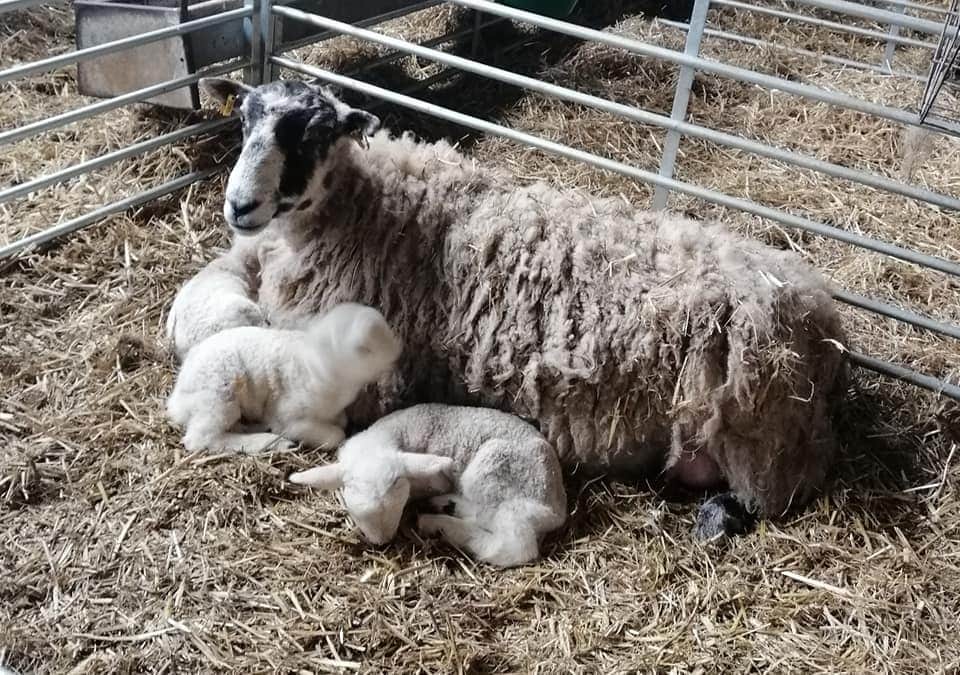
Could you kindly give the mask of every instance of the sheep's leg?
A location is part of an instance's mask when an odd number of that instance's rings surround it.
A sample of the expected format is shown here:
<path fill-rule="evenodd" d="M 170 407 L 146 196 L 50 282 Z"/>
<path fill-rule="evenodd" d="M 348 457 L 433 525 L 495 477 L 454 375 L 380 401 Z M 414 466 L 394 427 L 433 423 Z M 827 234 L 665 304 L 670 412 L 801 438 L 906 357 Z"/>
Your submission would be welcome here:
<path fill-rule="evenodd" d="M 455 516 L 462 519 L 471 519 L 475 518 L 478 511 L 474 504 L 467 500 L 460 494 L 452 493 L 433 497 L 428 500 L 429 507 L 433 513 Z"/>
<path fill-rule="evenodd" d="M 709 540 L 723 536 L 731 536 L 746 533 L 755 523 L 756 517 L 733 492 L 728 492 L 711 497 L 704 502 L 699 510 L 694 528 L 694 536 L 701 540 Z"/>
<path fill-rule="evenodd" d="M 501 527 L 491 530 L 486 529 L 473 521 L 440 514 L 422 514 L 418 519 L 418 530 L 425 535 L 439 534 L 447 541 L 468 553 L 477 560 L 499 567 L 510 567 L 524 564 L 540 557 L 536 531 L 529 522 L 521 518 L 511 518 Z"/>
<path fill-rule="evenodd" d="M 334 449 L 340 445 L 345 437 L 344 429 L 332 423 L 315 420 L 299 420 L 283 425 L 284 436 L 295 439 L 307 446 L 326 449 Z"/>

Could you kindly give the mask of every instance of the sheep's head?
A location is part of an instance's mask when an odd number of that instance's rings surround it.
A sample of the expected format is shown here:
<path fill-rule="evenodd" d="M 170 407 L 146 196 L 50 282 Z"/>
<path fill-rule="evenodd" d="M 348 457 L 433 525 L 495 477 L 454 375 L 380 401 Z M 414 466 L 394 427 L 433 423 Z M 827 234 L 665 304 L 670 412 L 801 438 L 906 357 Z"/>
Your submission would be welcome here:
<path fill-rule="evenodd" d="M 355 382 L 364 383 L 371 382 L 393 367 L 402 350 L 402 344 L 381 313 L 374 308 L 356 303 L 340 303 L 307 325 L 307 331 L 318 348 L 336 358 L 345 375 Z"/>
<path fill-rule="evenodd" d="M 379 126 L 379 119 L 367 112 L 351 108 L 322 86 L 296 81 L 278 81 L 253 87 L 232 80 L 217 78 L 202 78 L 199 83 L 208 96 L 221 103 L 230 101 L 242 120 L 243 142 L 241 153 L 227 183 L 224 214 L 228 224 L 239 234 L 254 234 L 285 214 L 309 208 L 313 198 L 323 190 L 323 182 L 341 142 L 374 132 Z"/>
<path fill-rule="evenodd" d="M 368 541 L 377 545 L 385 544 L 395 536 L 406 504 L 413 492 L 439 494 L 452 490 L 453 459 L 447 457 L 401 452 L 365 452 L 365 448 L 355 454 L 353 461 L 343 461 L 291 474 L 288 479 L 291 483 L 300 484 L 331 491 L 340 490 L 348 513 Z"/>

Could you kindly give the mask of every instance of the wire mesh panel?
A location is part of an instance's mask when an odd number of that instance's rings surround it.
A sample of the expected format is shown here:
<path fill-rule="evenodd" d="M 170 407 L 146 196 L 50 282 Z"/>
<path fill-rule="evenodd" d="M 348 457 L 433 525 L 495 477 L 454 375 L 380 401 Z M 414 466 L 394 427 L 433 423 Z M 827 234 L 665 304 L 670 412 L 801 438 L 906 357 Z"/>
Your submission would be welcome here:
<path fill-rule="evenodd" d="M 960 92 L 958 81 L 960 77 L 958 56 L 960 56 L 960 2 L 952 0 L 949 12 L 946 16 L 938 45 L 932 59 L 920 109 L 920 117 L 926 124 L 960 134 L 960 102 L 957 97 Z"/>

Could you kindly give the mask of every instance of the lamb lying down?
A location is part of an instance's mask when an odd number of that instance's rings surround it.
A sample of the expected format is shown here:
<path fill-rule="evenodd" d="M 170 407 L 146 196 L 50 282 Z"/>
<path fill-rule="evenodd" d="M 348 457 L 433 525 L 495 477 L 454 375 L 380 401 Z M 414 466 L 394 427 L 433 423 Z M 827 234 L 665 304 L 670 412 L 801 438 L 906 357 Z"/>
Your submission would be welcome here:
<path fill-rule="evenodd" d="M 566 519 L 566 496 L 557 452 L 535 428 L 513 415 L 490 409 L 423 404 L 384 416 L 365 431 L 349 438 L 339 450 L 337 463 L 291 474 L 288 481 L 329 490 L 341 489 L 347 510 L 367 539 L 378 545 L 394 538 L 407 500 L 432 496 L 431 505 L 443 513 L 420 514 L 417 528 L 425 535 L 439 534 L 480 561 L 502 567 L 521 565 L 539 558 L 539 540 L 544 534 L 562 526 Z"/>
<path fill-rule="evenodd" d="M 182 362 L 190 349 L 212 335 L 229 328 L 244 326 L 265 326 L 266 320 L 263 311 L 251 297 L 244 270 L 226 256 L 214 260 L 193 277 L 179 290 L 170 308 L 166 323 L 166 337 L 177 358 Z"/>
<path fill-rule="evenodd" d="M 331 449 L 342 443 L 346 421 L 345 408 L 356 398 L 361 388 L 391 369 L 401 351 L 401 343 L 378 310 L 354 303 L 343 303 L 298 329 L 285 330 L 259 327 L 236 327 L 213 334 L 188 352 L 166 408 L 172 421 L 186 430 L 182 441 L 189 451 L 205 449 L 216 451 L 250 452 L 293 447 L 292 441 Z M 241 420 L 257 422 L 273 432 L 237 433 Z"/>

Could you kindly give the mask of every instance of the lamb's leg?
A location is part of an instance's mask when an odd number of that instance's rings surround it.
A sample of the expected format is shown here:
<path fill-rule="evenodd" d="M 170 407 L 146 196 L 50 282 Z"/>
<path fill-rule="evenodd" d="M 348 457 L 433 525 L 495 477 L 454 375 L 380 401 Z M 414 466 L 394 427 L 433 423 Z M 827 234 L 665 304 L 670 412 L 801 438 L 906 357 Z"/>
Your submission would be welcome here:
<path fill-rule="evenodd" d="M 520 516 L 505 519 L 501 526 L 498 522 L 494 529 L 486 529 L 474 521 L 441 514 L 422 514 L 418 519 L 418 530 L 423 534 L 428 536 L 439 533 L 446 541 L 462 549 L 478 560 L 499 567 L 510 567 L 524 564 L 540 557 L 536 529 Z"/>
<path fill-rule="evenodd" d="M 701 540 L 709 540 L 723 536 L 731 536 L 746 533 L 755 523 L 756 517 L 733 492 L 727 492 L 710 497 L 701 505 L 694 528 L 694 536 Z"/>
<path fill-rule="evenodd" d="M 340 445 L 345 437 L 344 429 L 332 423 L 313 420 L 299 420 L 283 425 L 284 436 L 295 439 L 307 446 L 325 449 L 334 449 Z"/>

